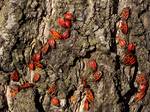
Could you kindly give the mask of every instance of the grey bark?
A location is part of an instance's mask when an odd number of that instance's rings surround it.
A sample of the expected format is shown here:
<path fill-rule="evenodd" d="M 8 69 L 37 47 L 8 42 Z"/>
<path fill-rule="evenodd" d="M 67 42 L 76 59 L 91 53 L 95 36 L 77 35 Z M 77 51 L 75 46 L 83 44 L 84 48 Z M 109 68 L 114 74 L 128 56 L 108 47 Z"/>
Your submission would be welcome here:
<path fill-rule="evenodd" d="M 0 0 L 0 81 L 0 108 L 3 112 L 8 110 L 12 112 L 36 112 L 34 111 L 43 112 L 52 112 L 59 109 L 60 111 L 71 112 L 75 110 L 73 106 L 70 102 L 69 95 L 77 94 L 81 97 L 79 101 L 76 105 L 76 112 L 79 111 L 81 100 L 83 99 L 84 93 L 80 78 L 85 74 L 85 62 L 90 59 L 96 59 L 98 66 L 98 70 L 102 71 L 103 75 L 101 81 L 95 84 L 89 81 L 89 83 L 94 93 L 94 112 L 150 112 L 150 104 L 149 100 L 150 96 L 150 89 L 148 89 L 146 96 L 141 102 L 129 104 L 135 93 L 132 90 L 132 86 L 134 82 L 134 78 L 138 71 L 147 74 L 149 80 L 150 66 L 150 20 L 149 22 L 150 14 L 150 0 Z M 62 17 L 66 11 L 74 12 L 72 13 L 76 18 L 73 23 L 71 34 L 70 38 L 64 41 L 58 41 L 57 44 L 56 49 L 52 49 L 43 59 L 47 61 L 47 65 L 44 71 L 42 71 L 42 77 L 33 90 L 22 91 L 17 94 L 16 99 L 9 102 L 6 94 L 9 86 L 13 85 L 9 78 L 10 74 L 16 67 L 21 75 L 20 84 L 24 81 L 23 77 L 28 74 L 26 66 L 24 69 L 24 64 L 28 64 L 32 54 L 36 52 L 46 41 L 49 37 L 49 31 L 51 27 L 56 28 L 61 32 L 65 30 L 58 26 L 56 21 L 58 17 Z M 131 13 L 128 22 L 129 25 L 128 42 L 135 42 L 137 45 L 136 50 L 136 54 L 138 61 L 138 65 L 131 68 L 117 62 L 117 47 L 115 44 L 116 26 L 121 10 L 125 7 L 130 7 Z M 58 89 L 58 97 L 67 102 L 66 105 L 59 108 L 56 108 L 50 105 L 50 97 L 46 91 L 48 86 L 55 81 L 57 81 Z M 128 76 L 130 69 L 132 73 Z M 23 98 L 24 94 L 27 98 Z M 119 64 L 119 68 L 116 68 Z M 131 81 L 127 78 L 131 78 Z"/>

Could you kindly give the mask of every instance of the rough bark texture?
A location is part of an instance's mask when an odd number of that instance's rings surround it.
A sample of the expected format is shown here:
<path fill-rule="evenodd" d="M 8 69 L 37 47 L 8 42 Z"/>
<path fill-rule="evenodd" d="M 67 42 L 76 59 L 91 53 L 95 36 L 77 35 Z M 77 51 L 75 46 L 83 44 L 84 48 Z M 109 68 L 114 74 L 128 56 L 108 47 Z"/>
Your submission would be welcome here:
<path fill-rule="evenodd" d="M 88 82 L 94 94 L 94 104 L 89 111 L 94 112 L 150 112 L 150 104 L 149 100 L 150 96 L 150 91 L 149 87 L 145 98 L 138 102 L 131 102 L 132 98 L 136 92 L 134 86 L 135 78 L 138 72 L 145 73 L 148 79 L 150 74 L 150 31 L 150 0 L 0 0 L 0 110 L 3 112 L 7 111 L 16 112 L 64 112 L 82 112 L 82 99 L 84 101 L 85 91 L 81 82 L 81 77 L 86 76 L 86 62 L 91 59 L 96 59 L 98 70 L 102 72 L 102 77 L 100 81 L 95 83 L 96 82 L 91 81 L 91 75 L 88 76 Z M 10 87 L 14 85 L 21 85 L 25 80 L 29 81 L 30 77 L 26 66 L 31 58 L 31 55 L 37 52 L 40 47 L 45 43 L 50 36 L 49 32 L 52 27 L 56 29 L 60 32 L 64 31 L 64 29 L 59 27 L 56 21 L 58 17 L 61 17 L 67 11 L 73 12 L 73 14 L 76 18 L 73 23 L 70 39 L 62 40 L 57 41 L 56 49 L 51 49 L 42 59 L 46 61 L 46 65 L 43 70 L 39 70 L 41 75 L 40 79 L 33 88 L 22 90 L 13 98 L 8 97 L 8 93 L 7 92 Z M 117 32 L 116 24 L 119 19 L 119 15 L 124 7 L 130 7 L 130 16 L 128 20 L 129 31 L 127 37 L 127 41 L 136 43 L 136 54 L 138 62 L 137 66 L 130 67 L 126 66 L 119 62 L 118 53 L 118 48 L 115 42 L 115 36 Z M 59 107 L 52 106 L 50 102 L 51 97 L 47 92 L 47 88 L 54 82 L 57 82 L 57 96 L 63 104 Z M 16 67 L 21 77 L 17 83 L 10 80 L 10 74 Z M 78 99 L 75 104 L 70 103 L 70 98 L 72 95 L 76 95 Z"/>

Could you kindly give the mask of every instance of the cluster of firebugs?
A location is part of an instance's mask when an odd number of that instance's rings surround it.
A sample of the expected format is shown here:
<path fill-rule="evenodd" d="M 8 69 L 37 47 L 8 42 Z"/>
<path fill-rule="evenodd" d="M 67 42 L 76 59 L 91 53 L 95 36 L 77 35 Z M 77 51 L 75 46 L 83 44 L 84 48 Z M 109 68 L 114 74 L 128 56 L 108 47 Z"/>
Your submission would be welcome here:
<path fill-rule="evenodd" d="M 116 42 L 119 44 L 120 48 L 124 49 L 126 50 L 124 54 L 123 55 L 122 61 L 123 63 L 124 64 L 128 66 L 135 66 L 133 65 L 137 64 L 137 59 L 135 55 L 135 51 L 136 45 L 133 43 L 128 43 L 128 45 L 125 39 L 121 37 L 121 34 L 122 32 L 122 35 L 127 35 L 128 31 L 128 27 L 127 20 L 129 17 L 130 12 L 130 8 L 128 7 L 124 7 L 120 15 L 120 19 L 116 26 L 117 26 L 118 29 L 121 33 L 119 33 L 116 35 Z M 148 81 L 146 75 L 143 73 L 139 73 L 141 74 L 137 74 L 135 82 L 136 82 L 138 86 L 138 90 L 134 97 L 134 101 L 139 101 L 143 99 L 147 91 L 148 87 Z"/>
<path fill-rule="evenodd" d="M 33 55 L 28 65 L 28 67 L 30 71 L 35 70 L 36 67 L 43 68 L 43 66 L 41 62 L 40 62 L 42 58 L 42 55 L 46 54 L 49 50 L 50 49 L 54 49 L 56 46 L 56 42 L 58 39 L 63 40 L 68 39 L 70 36 L 71 31 L 70 28 L 71 28 L 74 17 L 72 13 L 70 12 L 66 12 L 64 15 L 64 17 L 60 17 L 57 19 L 57 23 L 59 26 L 64 28 L 65 30 L 62 34 L 57 31 L 53 28 L 50 29 L 50 32 L 51 36 L 38 52 L 34 54 Z M 126 65 L 132 66 L 133 65 L 137 63 L 137 60 L 134 54 L 135 48 L 136 47 L 134 43 L 129 43 L 127 46 L 127 42 L 120 36 L 122 35 L 117 35 L 116 38 L 116 40 L 121 48 L 127 48 L 127 52 L 124 54 L 122 62 Z M 135 96 L 135 101 L 138 101 L 144 98 L 146 91 L 148 87 L 148 82 L 146 78 L 145 74 L 140 74 L 136 77 L 136 81 L 139 86 L 139 87 L 138 91 Z M 128 32 L 128 27 L 127 20 L 129 16 L 130 12 L 130 11 L 129 7 L 124 7 L 120 15 L 120 19 L 121 18 L 117 25 L 118 30 L 119 30 L 124 34 L 126 35 Z M 89 110 L 90 106 L 90 105 L 94 100 L 94 94 L 91 88 L 88 86 L 87 81 L 85 78 L 82 78 L 82 84 L 83 84 L 86 91 L 86 99 L 84 102 L 84 109 L 85 111 Z M 93 60 L 89 60 L 86 65 L 88 68 L 92 70 L 93 81 L 97 82 L 98 81 L 101 79 L 102 75 L 102 73 L 97 70 L 97 65 L 96 60 L 92 59 Z M 48 92 L 51 96 L 51 104 L 55 106 L 60 106 L 60 102 L 59 98 L 56 97 L 57 91 L 57 87 L 56 83 L 54 83 L 50 85 L 47 90 Z M 17 86 L 11 90 L 11 96 L 13 97 L 22 89 L 24 89 L 29 88 L 34 86 L 34 84 L 27 81 L 22 84 L 18 86 Z M 10 78 L 13 82 L 14 81 L 18 82 L 20 78 L 17 69 L 10 73 Z M 40 74 L 38 73 L 34 73 L 33 81 L 35 82 L 39 81 L 40 78 Z M 75 96 L 72 96 L 70 99 L 72 103 L 76 100 Z"/>
<path fill-rule="evenodd" d="M 50 34 L 51 36 L 47 41 L 41 48 L 37 53 L 33 54 L 31 59 L 28 65 L 28 67 L 30 71 L 34 71 L 37 68 L 44 68 L 43 64 L 41 62 L 43 54 L 44 56 L 49 50 L 50 49 L 55 49 L 56 47 L 56 41 L 60 39 L 60 40 L 64 40 L 70 37 L 71 30 L 70 29 L 72 25 L 73 18 L 74 18 L 72 13 L 71 12 L 67 12 L 64 14 L 64 18 L 58 18 L 57 20 L 57 24 L 61 27 L 65 28 L 65 32 L 62 33 L 62 34 L 57 31 L 53 28 L 50 29 Z M 47 91 L 51 96 L 51 104 L 55 106 L 59 106 L 60 104 L 60 103 L 59 99 L 56 97 L 57 87 L 55 83 L 50 86 L 49 87 Z M 24 82 L 24 83 L 18 86 L 13 87 L 10 92 L 11 95 L 10 96 L 14 97 L 20 90 L 29 88 L 34 86 L 34 84 L 27 81 Z M 19 73 L 17 69 L 14 70 L 14 71 L 10 73 L 10 79 L 13 81 L 18 82 L 20 79 Z M 41 77 L 39 73 L 35 72 L 34 75 L 33 80 L 35 83 L 40 80 L 40 76 Z"/>

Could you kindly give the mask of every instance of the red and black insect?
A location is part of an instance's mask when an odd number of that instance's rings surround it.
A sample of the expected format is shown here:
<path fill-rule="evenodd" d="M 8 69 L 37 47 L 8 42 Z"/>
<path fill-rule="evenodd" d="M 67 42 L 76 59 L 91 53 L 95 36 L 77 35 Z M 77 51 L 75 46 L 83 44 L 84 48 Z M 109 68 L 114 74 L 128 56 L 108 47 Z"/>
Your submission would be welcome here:
<path fill-rule="evenodd" d="M 126 35 L 128 32 L 128 25 L 126 21 L 122 20 L 121 20 L 117 23 L 117 27 L 121 30 L 122 33 Z"/>
<path fill-rule="evenodd" d="M 52 95 L 56 94 L 57 90 L 57 85 L 55 83 L 51 85 L 48 89 L 48 93 Z"/>
<path fill-rule="evenodd" d="M 97 71 L 93 74 L 93 78 L 95 82 L 99 81 L 101 79 L 102 75 L 103 74 L 99 71 Z"/>
<path fill-rule="evenodd" d="M 14 70 L 10 75 L 10 79 L 14 81 L 19 81 L 19 74 L 17 70 Z"/>
<path fill-rule="evenodd" d="M 132 52 L 135 51 L 135 47 L 136 47 L 134 43 L 129 43 L 128 46 L 127 50 L 128 48 L 128 52 Z"/>
<path fill-rule="evenodd" d="M 127 20 L 129 17 L 130 12 L 130 8 L 129 7 L 125 7 L 125 9 L 124 7 L 120 15 L 120 16 L 122 20 Z"/>
<path fill-rule="evenodd" d="M 34 86 L 32 83 L 26 82 L 24 83 L 19 87 L 22 89 L 24 89 L 29 88 Z"/>
<path fill-rule="evenodd" d="M 130 66 L 135 65 L 137 63 L 137 59 L 135 55 L 132 54 L 127 52 L 128 53 L 125 53 L 122 60 L 123 64 Z"/>
<path fill-rule="evenodd" d="M 72 13 L 71 12 L 67 12 L 64 14 L 64 18 L 67 20 L 72 20 L 74 17 Z"/>
<path fill-rule="evenodd" d="M 136 102 L 137 102 L 143 99 L 145 97 L 149 84 L 148 86 L 148 81 L 146 75 L 142 73 L 140 74 L 139 74 L 136 76 L 136 80 L 135 80 L 138 86 L 138 92 L 135 94 L 134 99 Z"/>

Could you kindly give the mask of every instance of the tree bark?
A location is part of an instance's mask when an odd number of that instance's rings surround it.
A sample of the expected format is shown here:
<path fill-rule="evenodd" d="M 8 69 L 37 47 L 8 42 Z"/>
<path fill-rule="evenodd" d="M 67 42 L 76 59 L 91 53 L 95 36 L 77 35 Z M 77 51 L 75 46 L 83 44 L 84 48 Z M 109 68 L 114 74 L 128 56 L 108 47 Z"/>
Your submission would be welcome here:
<path fill-rule="evenodd" d="M 150 69 L 150 20 L 149 22 L 150 14 L 150 0 L 0 0 L 0 81 L 0 107 L 1 111 L 6 112 L 10 111 L 13 112 L 56 112 L 64 112 L 83 112 L 83 105 L 85 98 L 86 89 L 83 87 L 82 78 L 86 78 L 88 84 L 94 95 L 94 101 L 90 103 L 89 112 L 150 112 L 150 104 L 149 100 L 150 96 L 150 90 L 149 87 L 144 98 L 137 102 L 133 102 L 134 97 L 137 92 L 138 87 L 135 86 L 135 79 L 138 73 L 145 73 L 147 80 L 149 79 Z M 59 26 L 57 22 L 58 17 L 63 17 L 67 11 L 72 12 L 74 18 L 72 21 L 71 33 L 69 38 L 64 40 L 56 40 L 56 49 L 50 49 L 47 54 L 43 55 L 42 62 L 44 66 L 44 69 L 37 69 L 34 71 L 40 73 L 40 80 L 34 83 L 34 87 L 19 91 L 14 98 L 10 96 L 10 89 L 15 86 L 19 86 L 27 81 L 30 82 L 31 76 L 28 66 L 33 54 L 37 53 L 41 47 L 46 43 L 48 38 L 52 38 L 49 30 L 53 28 L 62 34 L 66 29 Z M 130 11 L 129 17 L 126 21 L 128 25 L 128 32 L 125 36 L 126 43 L 135 43 L 136 45 L 135 54 L 137 58 L 137 63 L 131 67 L 123 64 L 121 59 L 122 55 L 126 52 L 127 48 L 120 48 L 116 41 L 116 36 L 118 33 L 117 24 L 120 19 L 120 15 L 124 7 L 129 7 Z M 92 74 L 87 73 L 87 61 L 95 59 L 97 63 L 97 70 L 101 72 L 102 76 L 100 81 L 94 83 Z M 51 103 L 52 96 L 48 94 L 48 88 L 55 82 L 57 86 L 57 94 L 55 95 L 61 102 L 59 107 L 53 106 Z M 16 68 L 19 73 L 20 80 L 16 82 L 11 80 L 10 75 Z M 75 103 L 71 103 L 71 97 L 75 96 L 77 99 Z"/>

